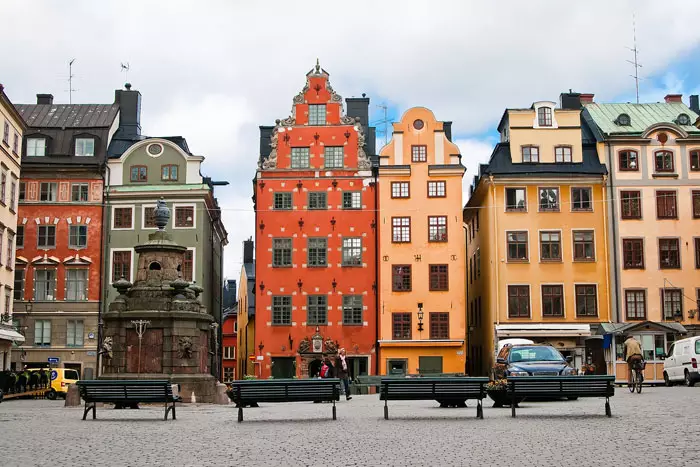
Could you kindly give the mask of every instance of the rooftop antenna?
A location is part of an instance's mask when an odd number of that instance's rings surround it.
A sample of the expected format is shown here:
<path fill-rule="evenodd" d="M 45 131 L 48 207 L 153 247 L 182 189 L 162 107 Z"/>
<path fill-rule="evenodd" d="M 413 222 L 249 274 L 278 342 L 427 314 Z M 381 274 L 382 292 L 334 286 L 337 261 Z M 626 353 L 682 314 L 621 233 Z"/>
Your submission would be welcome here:
<path fill-rule="evenodd" d="M 377 107 L 383 110 L 383 118 L 374 122 L 373 125 L 378 126 L 378 133 L 384 135 L 384 145 L 388 144 L 388 139 L 389 133 L 388 126 L 393 119 L 388 117 L 388 111 L 389 107 L 385 104 L 377 105 Z"/>
<path fill-rule="evenodd" d="M 633 15 L 633 34 L 634 44 L 633 48 L 626 47 L 634 53 L 634 61 L 628 60 L 626 61 L 633 65 L 635 69 L 634 75 L 629 75 L 635 80 L 636 94 L 636 103 L 639 104 L 639 80 L 641 79 L 638 72 L 642 65 L 638 61 L 638 53 L 639 51 L 637 47 L 636 36 L 636 21 L 634 13 Z"/>
<path fill-rule="evenodd" d="M 128 82 L 128 74 L 130 67 L 129 61 L 125 63 L 121 63 L 121 72 L 124 72 L 125 74 L 125 82 Z"/>
<path fill-rule="evenodd" d="M 74 76 L 72 72 L 72 66 L 76 59 L 74 58 L 69 61 L 69 75 L 68 79 L 69 83 L 69 91 L 68 89 L 69 95 L 69 104 L 72 104 L 72 92 L 77 90 L 72 88 L 72 80 Z"/>

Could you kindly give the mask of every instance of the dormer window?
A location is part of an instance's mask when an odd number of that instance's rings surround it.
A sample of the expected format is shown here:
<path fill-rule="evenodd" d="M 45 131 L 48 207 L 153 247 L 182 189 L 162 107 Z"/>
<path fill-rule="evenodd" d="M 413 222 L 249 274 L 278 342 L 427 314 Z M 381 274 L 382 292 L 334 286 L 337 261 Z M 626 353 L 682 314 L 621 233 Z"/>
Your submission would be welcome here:
<path fill-rule="evenodd" d="M 630 126 L 631 124 L 631 120 L 629 115 L 624 113 L 623 113 L 618 116 L 616 120 L 616 124 L 620 126 Z"/>
<path fill-rule="evenodd" d="M 94 146 L 94 138 L 76 138 L 75 143 L 75 156 L 86 157 L 91 157 L 95 155 Z"/>
<path fill-rule="evenodd" d="M 147 166 L 132 166 L 130 169 L 130 182 L 147 182 Z"/>
<path fill-rule="evenodd" d="M 534 163 L 539 162 L 539 148 L 536 146 L 522 146 L 522 162 L 532 162 Z"/>
<path fill-rule="evenodd" d="M 178 181 L 178 165 L 163 165 L 161 169 L 161 181 Z"/>
<path fill-rule="evenodd" d="M 46 138 L 27 138 L 27 156 L 34 157 L 42 157 L 46 155 Z"/>
<path fill-rule="evenodd" d="M 326 125 L 326 104 L 310 104 L 308 114 L 308 125 Z"/>
<path fill-rule="evenodd" d="M 690 122 L 690 118 L 687 114 L 683 113 L 679 114 L 676 120 L 676 124 L 686 126 L 691 124 Z"/>
<path fill-rule="evenodd" d="M 572 163 L 572 148 L 569 146 L 559 146 L 555 148 L 555 162 L 560 163 Z"/>
<path fill-rule="evenodd" d="M 540 107 L 537 112 L 538 114 L 538 125 L 542 127 L 552 127 L 552 109 L 549 107 Z"/>

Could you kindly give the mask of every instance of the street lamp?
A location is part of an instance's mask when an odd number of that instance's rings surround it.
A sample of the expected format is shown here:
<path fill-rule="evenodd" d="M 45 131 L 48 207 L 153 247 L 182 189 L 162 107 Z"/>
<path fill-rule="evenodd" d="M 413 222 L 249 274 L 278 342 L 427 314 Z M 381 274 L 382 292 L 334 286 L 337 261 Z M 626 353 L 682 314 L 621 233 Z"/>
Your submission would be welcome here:
<path fill-rule="evenodd" d="M 422 302 L 418 302 L 418 331 L 421 332 L 423 331 L 423 321 L 424 315 L 423 308 L 423 304 Z"/>

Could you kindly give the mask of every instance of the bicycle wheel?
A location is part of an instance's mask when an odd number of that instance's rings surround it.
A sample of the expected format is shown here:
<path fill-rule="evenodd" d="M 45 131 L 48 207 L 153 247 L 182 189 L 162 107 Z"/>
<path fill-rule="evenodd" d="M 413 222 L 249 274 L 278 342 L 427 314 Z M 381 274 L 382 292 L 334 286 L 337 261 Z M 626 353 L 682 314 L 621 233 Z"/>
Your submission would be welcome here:
<path fill-rule="evenodd" d="M 636 386 L 636 390 L 639 395 L 642 391 L 643 375 L 641 371 L 642 370 L 637 370 Z"/>
<path fill-rule="evenodd" d="M 628 383 L 629 392 L 634 393 L 636 385 L 636 371 L 633 370 L 632 373 L 632 377 L 631 383 L 632 384 Z"/>

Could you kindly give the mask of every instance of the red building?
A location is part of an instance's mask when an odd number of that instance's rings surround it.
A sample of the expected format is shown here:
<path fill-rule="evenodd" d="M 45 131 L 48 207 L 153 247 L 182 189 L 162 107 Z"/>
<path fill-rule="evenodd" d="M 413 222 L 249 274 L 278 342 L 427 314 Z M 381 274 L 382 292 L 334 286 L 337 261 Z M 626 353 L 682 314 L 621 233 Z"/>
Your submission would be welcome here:
<path fill-rule="evenodd" d="M 237 337 L 238 325 L 237 321 L 238 315 L 238 305 L 236 301 L 237 295 L 236 284 L 236 280 L 228 280 L 224 282 L 223 293 L 223 300 L 224 308 L 222 318 L 222 344 L 221 377 L 223 382 L 228 382 L 236 379 L 237 357 Z"/>
<path fill-rule="evenodd" d="M 328 73 L 318 65 L 307 74 L 305 87 L 293 100 L 292 115 L 271 127 L 261 127 L 260 159 L 255 181 L 256 237 L 256 314 L 255 329 L 257 357 L 261 367 L 261 377 L 308 377 L 317 374 L 322 357 L 335 355 L 338 348 L 344 347 L 349 357 L 351 376 L 376 373 L 377 312 L 376 277 L 376 198 L 375 179 L 370 156 L 374 154 L 374 129 L 368 126 L 369 98 L 346 98 L 347 111 L 343 110 L 343 99 L 329 86 Z"/>

